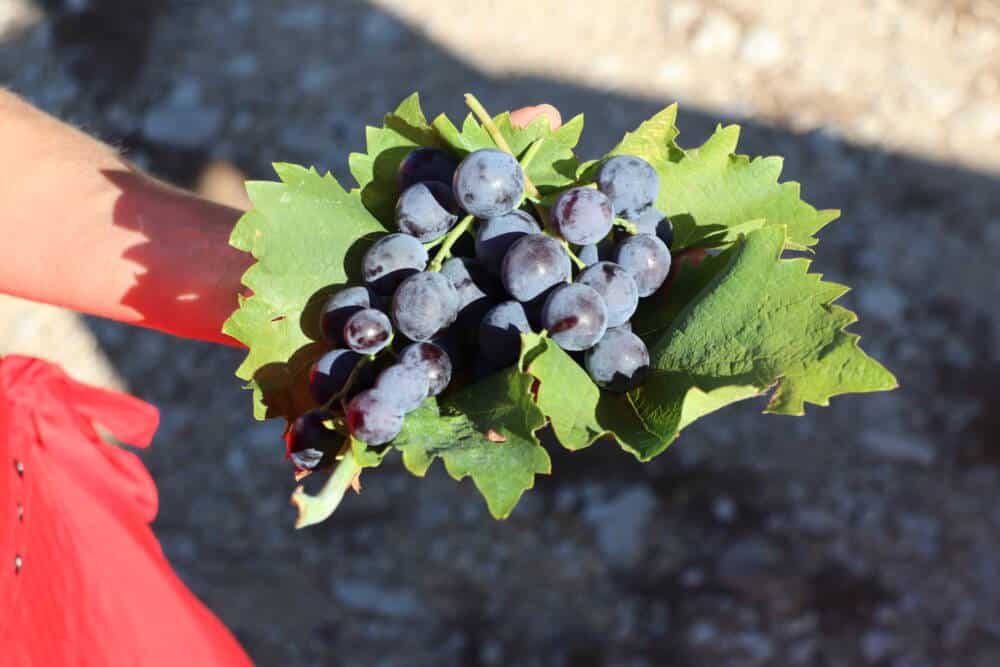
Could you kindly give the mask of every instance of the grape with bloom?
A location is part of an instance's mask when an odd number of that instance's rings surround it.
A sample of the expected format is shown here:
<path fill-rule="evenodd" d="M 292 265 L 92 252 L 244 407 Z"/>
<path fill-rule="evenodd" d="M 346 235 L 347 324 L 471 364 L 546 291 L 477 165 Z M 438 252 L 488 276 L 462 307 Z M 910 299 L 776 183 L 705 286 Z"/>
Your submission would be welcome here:
<path fill-rule="evenodd" d="M 289 454 L 301 475 L 312 469 L 334 469 L 318 496 L 298 488 L 293 495 L 300 528 L 328 518 L 362 470 L 378 465 L 394 451 L 416 476 L 439 458 L 454 478 L 471 477 L 495 517 L 506 517 L 537 475 L 549 473 L 548 436 L 572 451 L 609 439 L 644 461 L 662 453 L 687 425 L 727 404 L 770 392 L 769 412 L 801 415 L 807 404 L 826 405 L 833 395 L 894 389 L 896 378 L 859 348 L 856 335 L 845 329 L 854 316 L 833 303 L 844 290 L 809 272 L 807 260 L 784 257 L 784 250 L 807 250 L 819 243 L 815 233 L 838 216 L 836 211 L 815 209 L 800 198 L 798 186 L 779 180 L 776 160 L 763 162 L 736 153 L 736 128 L 719 127 L 702 149 L 678 145 L 675 107 L 665 109 L 630 133 L 602 160 L 582 162 L 575 153 L 583 121 L 523 124 L 528 113 L 491 115 L 472 94 L 465 96 L 472 115 L 457 125 L 442 114 L 428 121 L 415 93 L 366 134 L 366 151 L 350 155 L 349 166 L 357 187 L 342 186 L 333 176 L 293 164 L 275 165 L 281 183 L 249 186 L 255 209 L 238 223 L 230 243 L 257 259 L 242 281 L 249 290 L 223 330 L 251 349 L 237 373 L 253 389 L 255 417 L 305 418 L 289 430 Z M 337 434 L 326 448 L 308 445 L 327 433 Z"/>
<path fill-rule="evenodd" d="M 491 373 L 518 363 L 522 333 L 545 330 L 554 343 L 575 354 L 597 385 L 609 391 L 624 392 L 641 383 L 650 361 L 644 341 L 629 330 L 641 297 L 653 295 L 666 280 L 672 259 L 664 239 L 671 222 L 653 207 L 659 188 L 657 173 L 642 158 L 621 155 L 607 161 L 598 172 L 597 187 L 572 187 L 555 199 L 550 211 L 551 231 L 539 209 L 524 205 L 525 174 L 511 155 L 495 149 L 476 150 L 459 163 L 442 150 L 418 148 L 403 159 L 399 169 L 400 195 L 395 209 L 398 231 L 375 240 L 362 259 L 362 274 L 367 287 L 347 286 L 326 300 L 320 324 L 326 341 L 347 347 L 331 350 L 313 365 L 310 392 L 325 411 L 306 413 L 291 426 L 289 452 L 299 469 L 312 469 L 331 456 L 328 448 L 313 444 L 339 409 L 352 436 L 374 446 L 391 441 L 403 427 L 406 414 L 449 388 L 455 366 L 475 369 L 475 374 Z M 458 225 L 474 238 L 474 257 L 454 253 L 456 238 L 440 256 L 435 248 Z M 613 229 L 616 215 L 633 219 L 632 235 Z M 393 360 L 377 374 L 364 360 Z M 581 246 L 577 260 L 567 242 Z M 470 215 L 458 224 L 459 208 Z M 574 260 L 585 268 L 574 273 Z"/>

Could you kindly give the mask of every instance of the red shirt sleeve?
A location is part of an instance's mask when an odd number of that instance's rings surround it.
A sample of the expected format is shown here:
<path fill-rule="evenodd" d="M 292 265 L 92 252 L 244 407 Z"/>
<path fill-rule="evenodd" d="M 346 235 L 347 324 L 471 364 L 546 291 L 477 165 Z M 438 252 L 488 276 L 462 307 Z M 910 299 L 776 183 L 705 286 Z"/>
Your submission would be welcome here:
<path fill-rule="evenodd" d="M 48 362 L 10 355 L 0 360 L 0 654 L 4 667 L 91 667 L 244 666 L 252 663 L 226 628 L 184 585 L 173 572 L 149 526 L 157 511 L 155 485 L 138 456 L 99 437 L 95 424 L 134 446 L 148 447 L 158 421 L 157 409 L 137 399 L 77 383 Z"/>

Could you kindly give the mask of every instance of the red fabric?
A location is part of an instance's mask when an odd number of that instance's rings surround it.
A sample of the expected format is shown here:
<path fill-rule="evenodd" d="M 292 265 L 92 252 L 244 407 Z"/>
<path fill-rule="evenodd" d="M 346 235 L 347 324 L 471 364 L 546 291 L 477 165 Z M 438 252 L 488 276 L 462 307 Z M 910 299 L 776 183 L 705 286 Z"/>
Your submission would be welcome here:
<path fill-rule="evenodd" d="M 0 663 L 5 667 L 159 667 L 242 666 L 252 664 L 232 635 L 174 574 L 149 526 L 157 511 L 157 495 L 154 483 L 139 458 L 125 449 L 106 443 L 93 428 L 95 422 L 121 440 L 140 447 L 148 447 L 158 422 L 157 409 L 135 398 L 77 383 L 48 362 L 10 355 L 0 360 Z"/>

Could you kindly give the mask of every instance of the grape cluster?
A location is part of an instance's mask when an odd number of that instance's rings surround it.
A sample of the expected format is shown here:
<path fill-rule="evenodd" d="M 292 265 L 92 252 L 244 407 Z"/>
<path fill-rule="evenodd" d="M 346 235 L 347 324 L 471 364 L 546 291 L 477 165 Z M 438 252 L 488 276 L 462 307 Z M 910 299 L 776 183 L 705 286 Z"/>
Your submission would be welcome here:
<path fill-rule="evenodd" d="M 601 388 L 622 393 L 641 383 L 649 367 L 649 352 L 629 324 L 641 298 L 651 295 L 665 282 L 671 266 L 672 227 L 668 218 L 653 207 L 660 187 L 657 173 L 647 162 L 635 156 L 616 156 L 604 162 L 597 173 L 596 187 L 575 187 L 562 193 L 547 211 L 550 230 L 523 205 L 526 178 L 514 156 L 496 149 L 476 150 L 458 164 L 448 154 L 432 147 L 413 150 L 399 165 L 395 232 L 377 239 L 361 260 L 364 286 L 347 287 L 334 294 L 323 306 L 320 324 L 324 339 L 334 347 L 311 367 L 308 391 L 321 407 L 300 417 L 288 432 L 288 454 L 301 471 L 329 463 L 341 444 L 328 425 L 341 418 L 353 436 L 374 446 L 389 442 L 400 432 L 406 414 L 447 388 L 454 374 L 475 379 L 517 363 L 521 333 L 545 329 L 553 341 L 576 358 Z"/>

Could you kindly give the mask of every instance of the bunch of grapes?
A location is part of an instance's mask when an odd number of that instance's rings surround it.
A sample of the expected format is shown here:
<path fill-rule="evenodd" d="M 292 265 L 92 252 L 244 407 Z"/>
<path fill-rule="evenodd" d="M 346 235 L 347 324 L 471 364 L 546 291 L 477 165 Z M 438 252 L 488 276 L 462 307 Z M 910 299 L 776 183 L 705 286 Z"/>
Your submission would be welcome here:
<path fill-rule="evenodd" d="M 477 150 L 457 164 L 448 153 L 434 148 L 418 148 L 401 162 L 398 173 L 399 196 L 395 211 L 397 230 L 373 242 L 362 259 L 363 286 L 344 287 L 322 307 L 321 332 L 333 347 L 311 369 L 308 389 L 321 408 L 303 414 L 288 431 L 288 453 L 300 472 L 331 464 L 343 440 L 330 426 L 339 416 L 354 437 L 371 445 L 386 444 L 399 434 L 406 414 L 448 387 L 454 376 L 475 379 L 518 363 L 522 333 L 541 330 L 583 365 L 598 386 L 622 393 L 642 383 L 649 366 L 649 352 L 629 324 L 641 298 L 653 294 L 666 281 L 671 265 L 672 226 L 668 218 L 654 207 L 660 186 L 657 172 L 641 158 L 624 155 L 610 158 L 598 169 L 595 187 L 575 187 L 562 193 L 550 208 L 523 206 L 526 176 L 514 156 L 496 149 Z"/>

